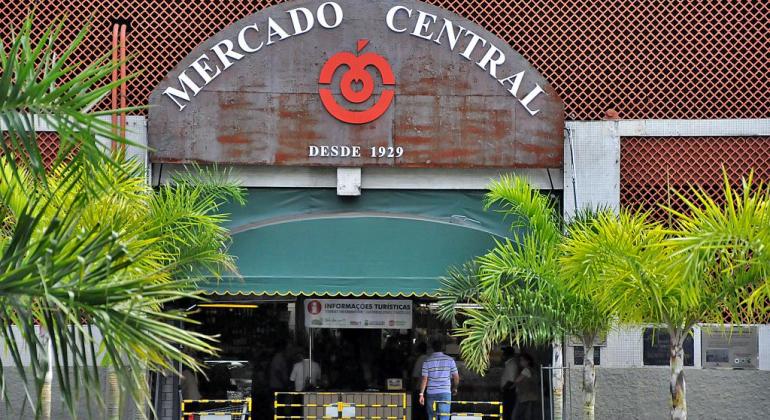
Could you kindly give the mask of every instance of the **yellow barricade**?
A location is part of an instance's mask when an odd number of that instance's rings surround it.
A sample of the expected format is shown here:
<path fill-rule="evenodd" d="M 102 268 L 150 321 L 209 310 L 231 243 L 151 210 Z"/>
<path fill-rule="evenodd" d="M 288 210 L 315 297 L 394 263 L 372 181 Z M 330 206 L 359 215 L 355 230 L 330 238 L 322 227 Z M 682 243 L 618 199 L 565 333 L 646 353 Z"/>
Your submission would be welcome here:
<path fill-rule="evenodd" d="M 502 402 L 496 401 L 433 401 L 433 408 L 434 416 L 431 420 L 448 420 L 455 417 L 471 418 L 480 420 L 495 419 L 502 419 L 503 415 L 503 407 Z M 438 404 L 450 404 L 450 412 L 438 414 L 437 412 Z"/>
<path fill-rule="evenodd" d="M 403 393 L 347 392 L 275 392 L 274 407 L 275 411 L 274 420 L 293 419 L 320 420 L 345 419 L 354 420 L 406 420 L 408 411 L 407 394 Z"/>
<path fill-rule="evenodd" d="M 202 399 L 200 400 L 182 400 L 181 405 L 181 420 L 197 420 L 202 416 L 230 416 L 234 420 L 245 420 L 250 419 L 252 404 L 251 397 L 245 399 L 223 400 Z"/>

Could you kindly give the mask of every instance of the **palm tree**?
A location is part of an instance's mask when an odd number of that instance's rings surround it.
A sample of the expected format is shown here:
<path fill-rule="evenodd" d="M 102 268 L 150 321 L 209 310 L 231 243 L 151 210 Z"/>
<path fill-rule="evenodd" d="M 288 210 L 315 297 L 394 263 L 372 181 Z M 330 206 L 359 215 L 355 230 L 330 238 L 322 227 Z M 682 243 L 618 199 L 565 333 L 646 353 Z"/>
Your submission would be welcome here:
<path fill-rule="evenodd" d="M 96 362 L 84 358 L 98 354 L 93 333 L 99 330 L 106 350 L 104 363 L 110 365 L 120 381 L 120 387 L 129 391 L 138 403 L 146 394 L 145 368 L 173 368 L 172 361 L 195 365 L 194 361 L 178 350 L 177 343 L 208 353 L 213 350 L 209 339 L 172 326 L 171 322 L 184 321 L 184 314 L 163 309 L 163 304 L 182 297 L 194 297 L 196 277 L 218 267 L 232 267 L 232 260 L 222 252 L 227 235 L 220 224 L 224 217 L 215 213 L 220 201 L 212 193 L 214 184 L 188 184 L 181 180 L 156 192 L 148 188 L 136 164 L 123 164 L 124 173 L 114 186 L 98 185 L 105 177 L 89 169 L 55 188 L 54 193 L 42 200 L 33 198 L 42 194 L 22 170 L 17 178 L 6 178 L 0 194 L 10 199 L 2 203 L 6 206 L 5 223 L 12 236 L 0 237 L 0 248 L 11 259 L 20 253 L 19 267 L 7 267 L 0 285 L 0 299 L 6 305 L 5 326 L 22 328 L 24 319 L 33 325 L 26 327 L 25 343 L 42 349 L 50 354 L 33 366 L 32 380 L 42 378 L 39 390 L 38 410 L 43 417 L 50 412 L 50 382 L 55 359 L 60 361 L 57 372 L 64 399 L 78 387 L 69 388 L 67 369 Z M 20 233 L 25 233 L 30 247 L 49 245 L 45 256 L 14 245 Z M 98 376 L 85 369 L 72 374 L 95 388 L 85 388 L 86 393 L 98 388 Z M 50 267 L 55 276 L 42 272 L 29 272 L 28 267 L 44 261 L 42 257 L 52 257 Z M 50 227 L 66 222 L 68 230 L 58 239 Z M 33 332 L 36 321 L 44 332 L 38 341 Z M 70 364 L 64 358 L 68 352 L 81 356 Z M 15 358 L 21 355 L 15 343 L 11 343 Z M 111 260 L 100 268 L 98 263 L 104 259 Z M 49 178 L 49 186 L 61 181 Z M 29 222 L 31 227 L 23 230 L 24 222 Z M 86 321 L 88 326 L 72 326 Z M 17 179 L 26 181 L 25 185 L 17 184 Z M 105 249 L 104 242 L 115 247 Z M 6 172 L 10 166 L 3 162 Z"/>
<path fill-rule="evenodd" d="M 612 325 L 612 317 L 608 310 L 596 300 L 594 287 L 599 285 L 599 273 L 594 271 L 568 276 L 562 268 L 562 259 L 570 256 L 568 243 L 575 240 L 576 233 L 587 226 L 595 215 L 586 213 L 571 222 L 566 235 L 562 229 L 564 225 L 551 198 L 535 190 L 522 178 L 504 176 L 490 185 L 485 204 L 487 209 L 499 205 L 506 216 L 513 220 L 511 231 L 514 240 L 499 241 L 495 248 L 461 270 L 451 270 L 440 293 L 439 314 L 446 319 L 464 319 L 455 332 L 461 339 L 461 354 L 468 366 L 481 373 L 488 368 L 490 352 L 497 343 L 507 342 L 517 345 L 546 345 L 560 341 L 567 334 L 580 338 L 585 350 L 583 383 L 584 397 L 584 418 L 593 419 L 595 402 L 595 367 L 593 363 L 594 347 Z M 559 412 L 561 397 L 558 392 L 554 397 L 555 412 Z M 585 287 L 575 289 L 572 284 L 585 279 Z M 473 303 L 462 307 L 461 303 Z"/>
<path fill-rule="evenodd" d="M 770 284 L 767 279 L 768 249 L 770 242 L 770 196 L 766 187 L 753 184 L 751 177 L 744 181 L 741 190 L 734 191 L 725 175 L 723 204 L 699 189 L 693 189 L 695 200 L 690 200 L 677 193 L 687 209 L 682 212 L 668 209 L 674 224 L 670 227 L 648 221 L 646 214 L 634 214 L 622 210 L 618 216 L 605 215 L 592 221 L 589 229 L 581 230 L 581 236 L 571 247 L 572 258 L 563 260 L 568 272 L 598 271 L 602 273 L 603 283 L 598 299 L 611 307 L 623 323 L 651 323 L 663 326 L 670 335 L 670 367 L 671 419 L 682 420 L 687 418 L 683 344 L 692 327 L 699 323 L 723 323 L 727 312 L 745 322 L 753 322 L 754 316 L 766 313 L 766 305 Z"/>
<path fill-rule="evenodd" d="M 110 366 L 117 378 L 118 388 L 142 406 L 150 399 L 145 373 L 147 369 L 173 371 L 180 362 L 197 369 L 201 366 L 182 347 L 211 354 L 215 349 L 212 338 L 186 330 L 177 324 L 189 322 L 184 312 L 168 309 L 168 304 L 180 298 L 199 299 L 195 285 L 198 278 L 234 268 L 232 259 L 226 254 L 227 232 L 221 225 L 226 216 L 217 213 L 222 201 L 243 199 L 239 188 L 212 173 L 202 179 L 185 176 L 155 192 L 147 186 L 141 165 L 105 155 L 101 140 L 126 142 L 102 116 L 109 112 L 91 112 L 91 108 L 122 81 L 104 83 L 116 65 L 108 55 L 85 67 L 69 61 L 88 31 L 85 27 L 71 44 L 62 49 L 56 41 L 66 22 L 61 18 L 35 38 L 30 16 L 8 46 L 0 43 L 0 121 L 7 140 L 0 143 L 4 157 L 0 162 L 0 336 L 25 386 L 27 401 L 34 407 L 37 418 L 50 417 L 50 390 L 52 377 L 56 375 L 63 400 L 73 418 L 78 398 L 105 404 L 100 391 L 99 364 Z M 46 171 L 33 126 L 37 117 L 55 129 L 60 141 L 59 155 Z M 6 369 L 12 367 L 0 365 L 0 395 L 7 400 Z M 29 368 L 25 368 L 22 354 L 29 353 Z"/>

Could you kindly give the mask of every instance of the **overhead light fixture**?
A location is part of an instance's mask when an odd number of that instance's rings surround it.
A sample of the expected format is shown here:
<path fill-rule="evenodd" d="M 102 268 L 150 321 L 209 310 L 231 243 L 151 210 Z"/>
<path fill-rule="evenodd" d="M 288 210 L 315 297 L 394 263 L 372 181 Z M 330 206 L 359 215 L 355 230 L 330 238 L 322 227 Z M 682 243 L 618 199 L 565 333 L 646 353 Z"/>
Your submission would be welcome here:
<path fill-rule="evenodd" d="M 259 307 L 255 304 L 248 304 L 226 303 L 206 303 L 196 305 L 201 308 L 219 308 L 240 309 L 254 309 Z"/>

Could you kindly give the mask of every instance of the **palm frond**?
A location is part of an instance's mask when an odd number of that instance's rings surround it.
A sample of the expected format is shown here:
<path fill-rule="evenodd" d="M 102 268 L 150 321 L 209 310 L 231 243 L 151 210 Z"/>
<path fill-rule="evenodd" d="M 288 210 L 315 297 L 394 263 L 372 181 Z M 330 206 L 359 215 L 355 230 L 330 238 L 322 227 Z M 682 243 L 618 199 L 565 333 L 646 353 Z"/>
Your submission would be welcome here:
<path fill-rule="evenodd" d="M 497 206 L 501 206 L 501 212 L 512 219 L 511 231 L 515 231 L 521 228 L 538 236 L 541 241 L 550 243 L 557 242 L 561 234 L 560 227 L 560 218 L 556 212 L 556 206 L 552 199 L 536 190 L 523 178 L 510 175 L 504 175 L 498 180 L 492 181 L 488 187 L 489 191 L 485 198 L 485 209 L 489 210 Z"/>
<path fill-rule="evenodd" d="M 218 165 L 202 166 L 194 163 L 184 168 L 184 171 L 175 173 L 172 177 L 171 184 L 194 185 L 202 191 L 202 195 L 211 197 L 217 203 L 234 202 L 241 205 L 245 205 L 245 194 L 238 181 L 233 178 L 231 168 L 222 169 Z"/>
<path fill-rule="evenodd" d="M 465 319 L 455 333 L 460 340 L 461 357 L 472 371 L 482 374 L 489 368 L 489 356 L 495 345 L 506 342 L 518 346 L 538 345 L 550 342 L 563 334 L 556 312 L 540 295 L 524 291 L 506 299 L 505 302 L 479 302 L 478 307 L 465 308 L 462 315 Z"/>
<path fill-rule="evenodd" d="M 479 298 L 480 291 L 480 287 L 478 279 L 478 266 L 472 260 L 460 267 L 451 267 L 446 276 L 441 279 L 442 288 L 438 291 L 439 296 L 438 305 L 438 314 L 439 318 L 452 323 L 453 327 L 457 327 L 458 304 L 472 303 Z"/>
<path fill-rule="evenodd" d="M 146 229 L 163 240 L 159 245 L 173 259 L 190 260 L 191 264 L 177 264 L 178 275 L 212 275 L 219 278 L 224 271 L 237 275 L 237 268 L 234 259 L 226 253 L 229 243 L 229 232 L 222 225 L 228 215 L 217 212 L 221 205 L 228 201 L 244 202 L 244 190 L 228 178 L 210 176 L 202 179 L 179 177 L 174 184 L 161 186 L 150 202 Z"/>
<path fill-rule="evenodd" d="M 227 232 L 220 226 L 226 217 L 216 213 L 222 199 L 243 200 L 236 186 L 213 183 L 185 184 L 156 193 L 144 183 L 145 175 L 139 164 L 108 156 L 101 141 L 128 143 L 104 116 L 133 109 L 92 112 L 93 106 L 127 79 L 106 81 L 120 63 L 112 63 L 110 52 L 92 63 L 74 63 L 73 55 L 87 35 L 89 27 L 81 28 L 69 45 L 59 45 L 59 37 L 66 29 L 66 17 L 59 18 L 38 35 L 31 14 L 6 44 L 0 41 L 0 128 L 7 134 L 7 141 L 0 142 L 0 240 L 0 338 L 14 365 L 0 365 L 0 396 L 7 397 L 6 371 L 15 368 L 24 383 L 27 401 L 40 416 L 42 400 L 37 399 L 49 368 L 54 370 L 64 402 L 72 417 L 81 391 L 90 400 L 103 403 L 98 367 L 104 363 L 115 367 L 122 390 L 139 403 L 149 399 L 145 369 L 173 370 L 180 362 L 197 369 L 197 361 L 181 351 L 181 345 L 207 353 L 216 352 L 213 339 L 184 329 L 180 325 L 189 322 L 184 313 L 167 309 L 169 303 L 182 298 L 199 299 L 190 267 L 202 262 L 213 267 L 229 267 L 233 260 L 226 254 Z M 47 170 L 37 143 L 35 118 L 53 128 L 59 138 L 59 154 Z"/>
<path fill-rule="evenodd" d="M 608 331 L 613 319 L 611 312 L 586 294 L 582 295 L 566 285 L 566 276 L 559 257 L 568 249 L 560 245 L 566 239 L 561 230 L 561 220 L 551 199 L 535 190 L 523 179 L 511 176 L 505 176 L 491 184 L 486 199 L 486 209 L 501 206 L 504 213 L 513 219 L 511 238 L 497 241 L 495 247 L 487 253 L 476 258 L 472 274 L 451 269 L 448 281 L 440 292 L 442 316 L 460 320 L 460 326 L 455 329 L 455 335 L 461 339 L 461 355 L 471 369 L 482 373 L 488 368 L 489 354 L 493 347 L 503 341 L 518 345 L 546 345 L 566 334 L 593 336 Z M 573 221 L 573 226 L 587 226 L 594 213 Z M 474 305 L 458 308 L 457 303 L 464 300 Z M 596 287 L 599 282 L 593 279 L 590 288 Z M 590 275 L 599 276 L 599 271 L 593 271 Z"/>
<path fill-rule="evenodd" d="M 707 321 L 723 320 L 724 312 L 740 315 L 740 322 L 764 322 L 766 312 L 768 273 L 770 261 L 770 188 L 762 183 L 755 183 L 751 173 L 742 180 L 739 188 L 734 188 L 724 170 L 722 197 L 715 197 L 698 188 L 692 188 L 693 200 L 688 199 L 681 192 L 674 192 L 685 205 L 685 211 L 668 210 L 675 218 L 676 223 L 672 230 L 671 247 L 675 249 L 675 255 L 682 260 L 681 275 L 689 288 L 698 288 L 702 303 L 702 320 Z"/>

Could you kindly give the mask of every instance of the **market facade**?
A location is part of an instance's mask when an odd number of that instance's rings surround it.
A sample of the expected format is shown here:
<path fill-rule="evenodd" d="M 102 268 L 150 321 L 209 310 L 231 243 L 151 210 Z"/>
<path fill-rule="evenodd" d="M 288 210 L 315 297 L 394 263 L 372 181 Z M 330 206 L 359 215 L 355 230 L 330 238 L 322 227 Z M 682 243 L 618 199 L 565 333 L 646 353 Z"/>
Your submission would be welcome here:
<path fill-rule="evenodd" d="M 251 400 L 254 418 L 272 418 L 275 404 L 365 407 L 374 415 L 412 416 L 413 367 L 421 344 L 441 336 L 455 357 L 458 345 L 434 311 L 442 276 L 510 236 L 510 221 L 483 209 L 482 198 L 488 181 L 508 172 L 527 177 L 534 186 L 554 196 L 567 218 L 584 207 L 641 208 L 655 212 L 671 186 L 695 184 L 718 190 L 723 165 L 733 178 L 752 170 L 765 181 L 770 175 L 770 131 L 768 6 L 745 2 L 666 7 L 625 2 L 611 6 L 598 2 L 522 2 L 299 0 L 275 5 L 227 2 L 210 5 L 161 5 L 131 0 L 118 5 L 86 1 L 103 21 L 91 36 L 93 58 L 115 49 L 137 55 L 128 67 L 145 70 L 118 93 L 126 105 L 150 105 L 146 114 L 126 116 L 130 139 L 150 147 L 150 153 L 135 152 L 149 164 L 152 185 L 164 183 L 191 162 L 230 169 L 248 190 L 246 205 L 229 205 L 232 252 L 237 258 L 240 275 L 200 284 L 210 303 L 190 306 L 202 332 L 221 335 L 221 356 L 206 361 L 213 375 L 198 382 L 198 396 L 190 397 L 176 376 L 154 376 L 156 409 L 163 420 L 206 408 L 188 400 Z M 757 418 L 770 409 L 770 328 L 748 325 L 741 340 L 727 342 L 699 327 L 685 346 L 691 413 L 695 418 Z M 659 391 L 667 376 L 666 338 L 647 327 L 620 326 L 609 334 L 598 352 L 598 417 L 664 418 L 668 395 Z M 500 360 L 484 378 L 462 371 L 461 400 L 499 401 Z M 275 361 L 297 355 L 316 362 L 319 372 L 302 385 L 271 377 Z M 567 409 L 579 413 L 580 345 L 563 342 Z M 549 348 L 532 348 L 539 365 L 561 365 Z M 42 22 L 70 9 L 50 3 L 37 14 Z M 2 7 L 0 15 L 15 20 L 25 15 L 22 6 Z M 389 402 L 369 402 L 370 395 L 404 395 Z M 292 400 L 291 390 L 317 392 Z M 543 392 L 545 414 L 551 396 Z M 384 414 L 376 405 L 391 405 Z"/>

